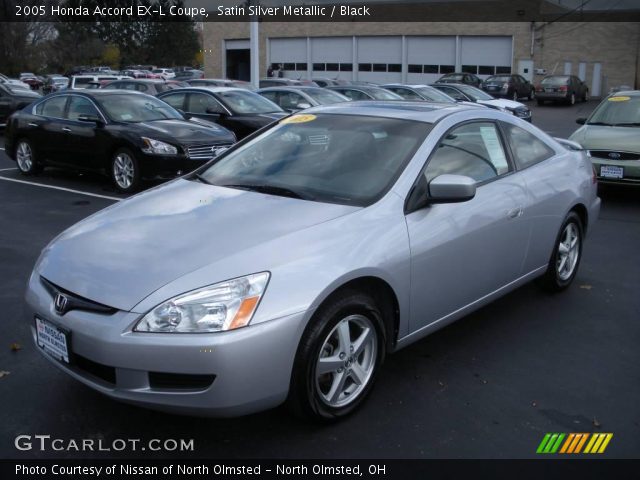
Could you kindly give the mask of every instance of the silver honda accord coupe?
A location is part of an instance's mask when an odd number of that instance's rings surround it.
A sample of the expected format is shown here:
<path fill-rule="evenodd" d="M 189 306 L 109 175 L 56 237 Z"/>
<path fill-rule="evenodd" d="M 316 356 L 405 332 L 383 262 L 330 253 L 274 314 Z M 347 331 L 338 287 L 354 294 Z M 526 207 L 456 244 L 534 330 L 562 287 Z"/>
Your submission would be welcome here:
<path fill-rule="evenodd" d="M 533 279 L 552 292 L 564 289 L 572 283 L 580 263 L 585 235 L 597 218 L 600 206 L 591 161 L 575 143 L 554 139 L 528 123 L 505 113 L 450 104 L 418 104 L 414 102 L 354 102 L 314 108 L 282 119 L 241 142 L 195 172 L 106 208 L 62 233 L 44 249 L 29 280 L 26 298 L 34 340 L 46 358 L 77 380 L 114 399 L 172 412 L 211 416 L 234 416 L 270 408 L 287 401 L 296 413 L 322 420 L 338 419 L 357 409 L 369 394 L 386 355 L 408 345 Z"/>

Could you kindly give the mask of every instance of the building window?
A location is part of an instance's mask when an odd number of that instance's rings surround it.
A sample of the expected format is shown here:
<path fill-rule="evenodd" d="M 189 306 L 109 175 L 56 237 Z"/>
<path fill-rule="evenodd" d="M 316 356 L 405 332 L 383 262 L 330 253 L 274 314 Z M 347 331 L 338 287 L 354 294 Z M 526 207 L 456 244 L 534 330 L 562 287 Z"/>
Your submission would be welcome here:
<path fill-rule="evenodd" d="M 316 71 L 325 71 L 326 68 L 324 63 L 313 63 L 313 70 Z"/>
<path fill-rule="evenodd" d="M 292 71 L 295 70 L 295 63 L 284 63 L 283 66 L 284 70 Z"/>
<path fill-rule="evenodd" d="M 462 72 L 464 73 L 477 74 L 478 68 L 476 65 L 463 65 L 462 68 Z"/>
<path fill-rule="evenodd" d="M 401 72 L 402 70 L 401 64 L 388 64 L 387 69 L 388 72 Z"/>
<path fill-rule="evenodd" d="M 349 72 L 353 70 L 353 67 L 352 63 L 340 63 L 339 66 L 340 71 L 347 71 Z"/>
<path fill-rule="evenodd" d="M 437 74 L 439 71 L 439 66 L 437 65 L 424 65 L 423 67 L 425 75 L 426 74 Z"/>
<path fill-rule="evenodd" d="M 454 73 L 455 71 L 455 66 L 453 65 L 440 65 L 440 74 Z"/>
<path fill-rule="evenodd" d="M 296 63 L 295 65 L 295 69 L 299 71 L 306 71 L 307 69 L 307 64 L 305 63 Z"/>
<path fill-rule="evenodd" d="M 367 63 L 360 63 L 358 67 L 359 71 L 367 72 L 371 72 L 372 70 L 372 65 Z"/>
<path fill-rule="evenodd" d="M 326 70 L 329 71 L 338 71 L 339 69 L 339 64 L 337 63 L 327 63 L 326 66 Z"/>
<path fill-rule="evenodd" d="M 381 64 L 375 63 L 377 64 L 373 64 L 373 71 L 376 72 L 386 72 L 387 70 L 387 64 Z"/>
<path fill-rule="evenodd" d="M 409 64 L 408 67 L 408 72 L 411 73 L 422 73 L 422 65 L 413 64 Z"/>
<path fill-rule="evenodd" d="M 511 72 L 511 67 L 509 66 L 496 66 L 495 73 L 498 74 L 510 74 Z"/>
<path fill-rule="evenodd" d="M 483 75 L 493 75 L 495 70 L 495 67 L 491 66 L 479 66 L 478 69 L 478 74 Z"/>

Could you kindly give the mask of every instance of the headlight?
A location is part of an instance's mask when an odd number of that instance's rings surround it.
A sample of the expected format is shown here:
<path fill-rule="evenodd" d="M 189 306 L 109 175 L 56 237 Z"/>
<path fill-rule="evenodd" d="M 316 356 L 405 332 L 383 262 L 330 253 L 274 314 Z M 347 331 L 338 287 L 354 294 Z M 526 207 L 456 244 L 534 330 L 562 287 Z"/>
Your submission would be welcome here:
<path fill-rule="evenodd" d="M 169 155 L 173 155 L 177 154 L 177 148 L 174 146 L 164 142 L 157 140 L 145 137 L 140 137 L 146 146 L 142 150 L 143 152 L 151 154 Z"/>
<path fill-rule="evenodd" d="M 265 290 L 270 276 L 267 271 L 230 280 L 189 292 L 173 298 L 157 306 L 143 317 L 135 326 L 134 331 L 140 332 L 181 333 L 195 333 L 214 332 L 230 330 L 246 326 L 250 321 Z"/>

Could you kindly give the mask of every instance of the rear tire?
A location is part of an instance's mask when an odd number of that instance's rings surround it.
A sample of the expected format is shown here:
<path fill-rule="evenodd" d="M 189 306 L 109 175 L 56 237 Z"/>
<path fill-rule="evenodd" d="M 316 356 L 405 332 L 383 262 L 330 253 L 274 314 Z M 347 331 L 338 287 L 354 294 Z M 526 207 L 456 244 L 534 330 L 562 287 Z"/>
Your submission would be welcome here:
<path fill-rule="evenodd" d="M 356 290 L 346 290 L 330 300 L 316 312 L 305 332 L 299 345 L 292 374 L 288 404 L 296 415 L 322 422 L 336 421 L 354 412 L 364 401 L 370 392 L 386 353 L 385 331 L 381 310 L 371 296 Z"/>
<path fill-rule="evenodd" d="M 564 220 L 554 244 L 554 248 L 545 274 L 541 277 L 538 282 L 541 287 L 547 291 L 552 292 L 559 292 L 567 288 L 573 281 L 577 273 L 582 255 L 583 233 L 583 227 L 580 218 L 575 211 L 571 211 Z"/>
<path fill-rule="evenodd" d="M 42 171 L 42 166 L 37 161 L 35 152 L 30 142 L 25 139 L 20 139 L 17 143 L 15 152 L 18 169 L 22 175 L 34 175 Z"/>
<path fill-rule="evenodd" d="M 568 100 L 568 104 L 571 106 L 575 105 L 576 101 L 576 98 L 575 93 L 571 93 L 571 94 Z"/>
<path fill-rule="evenodd" d="M 530 89 L 528 96 L 528 100 L 530 101 L 534 99 L 535 97 L 535 91 L 532 87 L 532 89 Z"/>
<path fill-rule="evenodd" d="M 518 101 L 518 95 L 517 90 L 514 90 L 512 94 L 512 100 L 514 101 Z"/>

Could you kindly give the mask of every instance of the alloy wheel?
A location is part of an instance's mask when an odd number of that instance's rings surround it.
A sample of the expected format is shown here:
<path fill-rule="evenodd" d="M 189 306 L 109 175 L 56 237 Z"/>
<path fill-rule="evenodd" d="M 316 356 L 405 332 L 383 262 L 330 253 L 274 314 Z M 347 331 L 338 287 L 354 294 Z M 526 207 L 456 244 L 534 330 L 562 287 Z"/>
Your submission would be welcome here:
<path fill-rule="evenodd" d="M 33 153 L 31 148 L 29 144 L 25 142 L 20 142 L 17 147 L 16 152 L 16 158 L 19 169 L 23 172 L 31 172 L 33 165 Z"/>
<path fill-rule="evenodd" d="M 334 408 L 343 407 L 351 403 L 363 392 L 370 381 L 376 364 L 378 340 L 376 330 L 371 320 L 361 314 L 348 316 L 340 321 L 330 332 L 323 343 L 316 363 L 315 374 L 316 389 L 323 403 Z"/>
<path fill-rule="evenodd" d="M 116 183 L 121 189 L 127 189 L 131 187 L 135 176 L 135 166 L 131 157 L 126 153 L 120 151 L 115 158 L 113 164 L 113 176 Z"/>
<path fill-rule="evenodd" d="M 580 251 L 580 234 L 578 228 L 575 223 L 568 223 L 563 232 L 558 247 L 556 263 L 556 272 L 561 281 L 567 281 L 573 274 L 576 267 Z"/>

